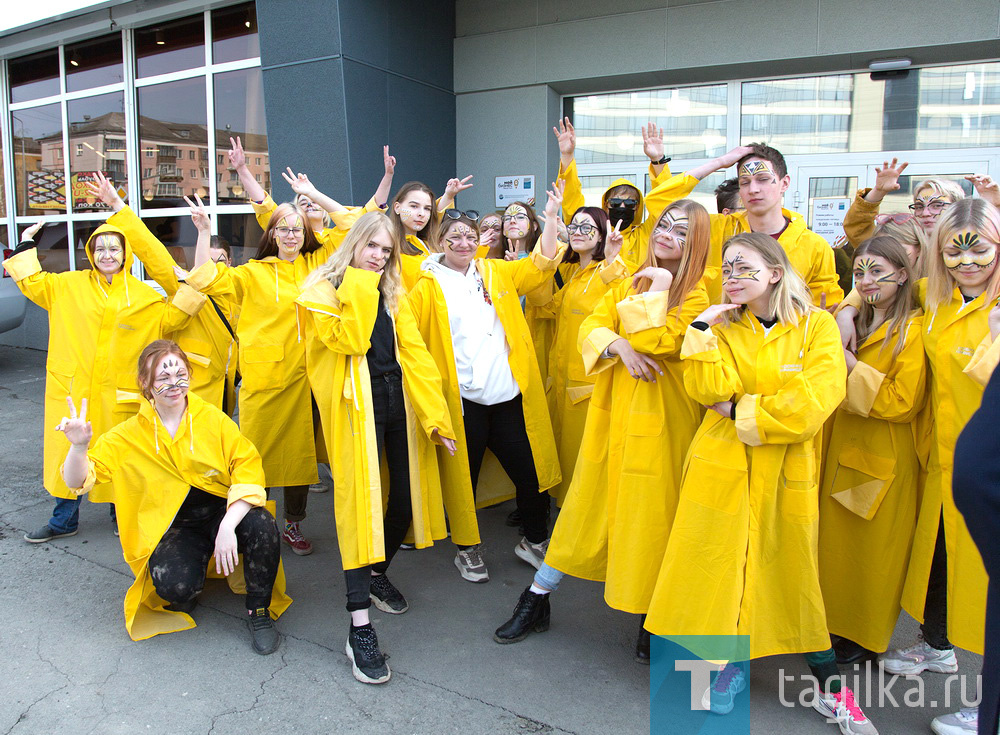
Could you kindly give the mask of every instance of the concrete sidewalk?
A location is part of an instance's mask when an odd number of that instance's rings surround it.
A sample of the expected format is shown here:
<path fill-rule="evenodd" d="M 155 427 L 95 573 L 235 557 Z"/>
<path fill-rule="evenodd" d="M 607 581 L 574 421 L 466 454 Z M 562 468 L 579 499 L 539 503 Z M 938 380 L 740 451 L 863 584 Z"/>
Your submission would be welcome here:
<path fill-rule="evenodd" d="M 446 541 L 424 551 L 400 551 L 389 574 L 411 605 L 406 615 L 390 617 L 372 607 L 373 621 L 394 674 L 381 688 L 356 683 L 343 650 L 349 621 L 332 517 L 332 493 L 312 494 L 303 528 L 317 550 L 310 556 L 283 555 L 293 605 L 277 623 L 285 638 L 279 653 L 263 658 L 250 651 L 241 600 L 218 581 L 209 582 L 194 613 L 197 629 L 131 643 L 123 626 L 122 601 L 131 578 L 105 507 L 84 502 L 79 535 L 36 546 L 23 542 L 22 535 L 46 522 L 52 502 L 40 485 L 44 353 L 0 346 L 0 611 L 0 733 L 307 733 L 581 733 L 648 733 L 648 669 L 631 660 L 639 618 L 607 609 L 600 585 L 568 578 L 554 598 L 552 630 L 515 645 L 495 645 L 491 631 L 506 619 L 534 571 L 511 553 L 519 537 L 502 523 L 511 504 L 480 512 L 491 582 L 478 586 L 463 581 L 453 565 L 454 547 Z M 784 656 L 753 663 L 747 696 L 760 713 L 753 733 L 838 733 L 809 708 L 783 708 L 778 701 L 780 667 L 798 676 L 807 672 L 801 657 Z M 866 707 L 882 734 L 929 732 L 929 719 L 947 708 Z M 925 699 L 943 700 L 943 677 L 926 677 Z M 895 638 L 901 643 L 914 640 L 916 625 L 904 615 Z M 979 657 L 959 653 L 964 673 L 978 672 Z"/>

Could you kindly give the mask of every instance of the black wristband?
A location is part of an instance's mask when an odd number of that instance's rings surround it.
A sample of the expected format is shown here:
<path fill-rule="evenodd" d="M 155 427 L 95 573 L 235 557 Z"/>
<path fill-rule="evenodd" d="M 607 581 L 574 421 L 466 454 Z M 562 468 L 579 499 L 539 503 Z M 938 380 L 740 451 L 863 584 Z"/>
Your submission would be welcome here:
<path fill-rule="evenodd" d="M 660 159 L 661 160 L 651 161 L 652 165 L 663 165 L 673 160 L 669 157 L 665 156 Z"/>
<path fill-rule="evenodd" d="M 36 243 L 32 240 L 24 240 L 14 249 L 13 256 L 33 248 L 37 247 Z"/>
<path fill-rule="evenodd" d="M 735 421 L 736 419 L 736 411 L 737 405 L 735 401 L 734 400 L 731 404 L 730 418 Z"/>
<path fill-rule="evenodd" d="M 708 323 L 703 321 L 694 321 L 690 326 L 698 330 L 703 331 L 708 331 L 710 327 Z"/>

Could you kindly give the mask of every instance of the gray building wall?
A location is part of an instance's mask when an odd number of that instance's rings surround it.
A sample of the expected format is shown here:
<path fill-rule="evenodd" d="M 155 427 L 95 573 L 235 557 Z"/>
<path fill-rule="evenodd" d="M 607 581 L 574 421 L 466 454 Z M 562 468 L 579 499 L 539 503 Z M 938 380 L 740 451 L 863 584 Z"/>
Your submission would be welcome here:
<path fill-rule="evenodd" d="M 318 188 L 344 204 L 363 204 L 374 192 L 383 173 L 382 145 L 389 144 L 397 163 L 393 189 L 411 179 L 423 180 L 438 192 L 455 173 L 455 100 L 453 90 L 454 1 L 450 0 L 417 3 L 400 0 L 302 0 L 291 5 L 285 0 L 256 0 L 275 200 L 290 199 L 292 192 L 277 173 L 287 167 L 307 173 Z"/>
<path fill-rule="evenodd" d="M 462 205 L 492 210 L 494 176 L 533 173 L 539 183 L 551 181 L 558 169 L 558 151 L 550 129 L 559 116 L 558 96 L 767 76 L 862 70 L 874 59 L 907 56 L 917 65 L 992 59 L 1000 55 L 1000 4 L 993 0 L 965 0 L 928 15 L 928 5 L 917 0 L 886 0 L 876 3 L 844 0 L 560 0 L 457 0 L 454 59 L 458 130 L 457 166 L 462 175 L 473 174 L 478 185 Z"/>

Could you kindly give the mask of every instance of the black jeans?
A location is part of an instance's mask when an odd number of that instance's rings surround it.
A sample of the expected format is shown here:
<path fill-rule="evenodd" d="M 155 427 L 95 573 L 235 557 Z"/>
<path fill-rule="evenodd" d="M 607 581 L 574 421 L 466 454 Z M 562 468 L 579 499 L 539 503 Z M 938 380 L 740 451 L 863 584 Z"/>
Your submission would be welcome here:
<path fill-rule="evenodd" d="M 372 377 L 372 400 L 379 459 L 385 451 L 389 477 L 389 493 L 383 521 L 385 560 L 374 565 L 345 570 L 345 579 L 348 599 L 347 610 L 352 611 L 368 608 L 370 604 L 369 592 L 371 571 L 381 574 L 385 573 L 410 527 L 412 516 L 406 417 L 401 376 L 395 373 Z"/>
<path fill-rule="evenodd" d="M 920 626 L 922 635 L 926 643 L 935 649 L 948 650 L 954 648 L 947 637 L 947 554 L 943 516 L 939 521 L 938 532 L 935 545 L 925 601 L 924 616 L 924 623 Z"/>
<path fill-rule="evenodd" d="M 218 529 L 226 513 L 226 500 L 192 487 L 172 523 L 150 556 L 148 566 L 157 595 L 171 603 L 183 603 L 194 599 L 203 589 L 208 565 L 213 556 Z M 235 529 L 239 552 L 243 554 L 244 574 L 246 585 L 246 605 L 248 610 L 269 607 L 280 560 L 280 538 L 275 520 L 264 507 L 253 507 Z"/>
<path fill-rule="evenodd" d="M 521 516 L 527 540 L 532 543 L 544 541 L 548 535 L 547 523 L 548 495 L 540 492 L 533 456 L 524 421 L 522 398 L 520 394 L 511 400 L 488 406 L 463 399 L 465 435 L 469 458 L 471 481 L 475 492 L 483 458 L 487 448 L 492 451 L 515 486 L 517 508 Z"/>

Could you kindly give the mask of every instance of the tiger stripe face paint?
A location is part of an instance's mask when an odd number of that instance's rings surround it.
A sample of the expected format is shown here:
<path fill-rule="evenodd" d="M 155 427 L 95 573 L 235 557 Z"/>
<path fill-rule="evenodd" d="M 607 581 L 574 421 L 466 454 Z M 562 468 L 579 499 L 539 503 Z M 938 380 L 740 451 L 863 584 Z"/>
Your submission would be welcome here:
<path fill-rule="evenodd" d="M 748 304 L 767 294 L 774 272 L 766 267 L 761 255 L 751 248 L 740 245 L 734 245 L 725 250 L 721 267 L 722 287 L 730 302 L 738 304 Z"/>
<path fill-rule="evenodd" d="M 855 288 L 867 304 L 881 308 L 886 308 L 893 303 L 896 294 L 901 283 L 905 282 L 905 275 L 899 271 L 884 257 L 872 255 L 865 255 L 855 260 L 853 272 Z"/>
<path fill-rule="evenodd" d="M 987 240 L 978 233 L 971 230 L 964 230 L 954 234 L 950 240 L 945 244 L 942 254 L 944 264 L 962 285 L 979 285 L 965 283 L 960 276 L 971 277 L 978 273 L 987 272 L 991 273 L 995 267 L 997 254 L 997 244 Z"/>

